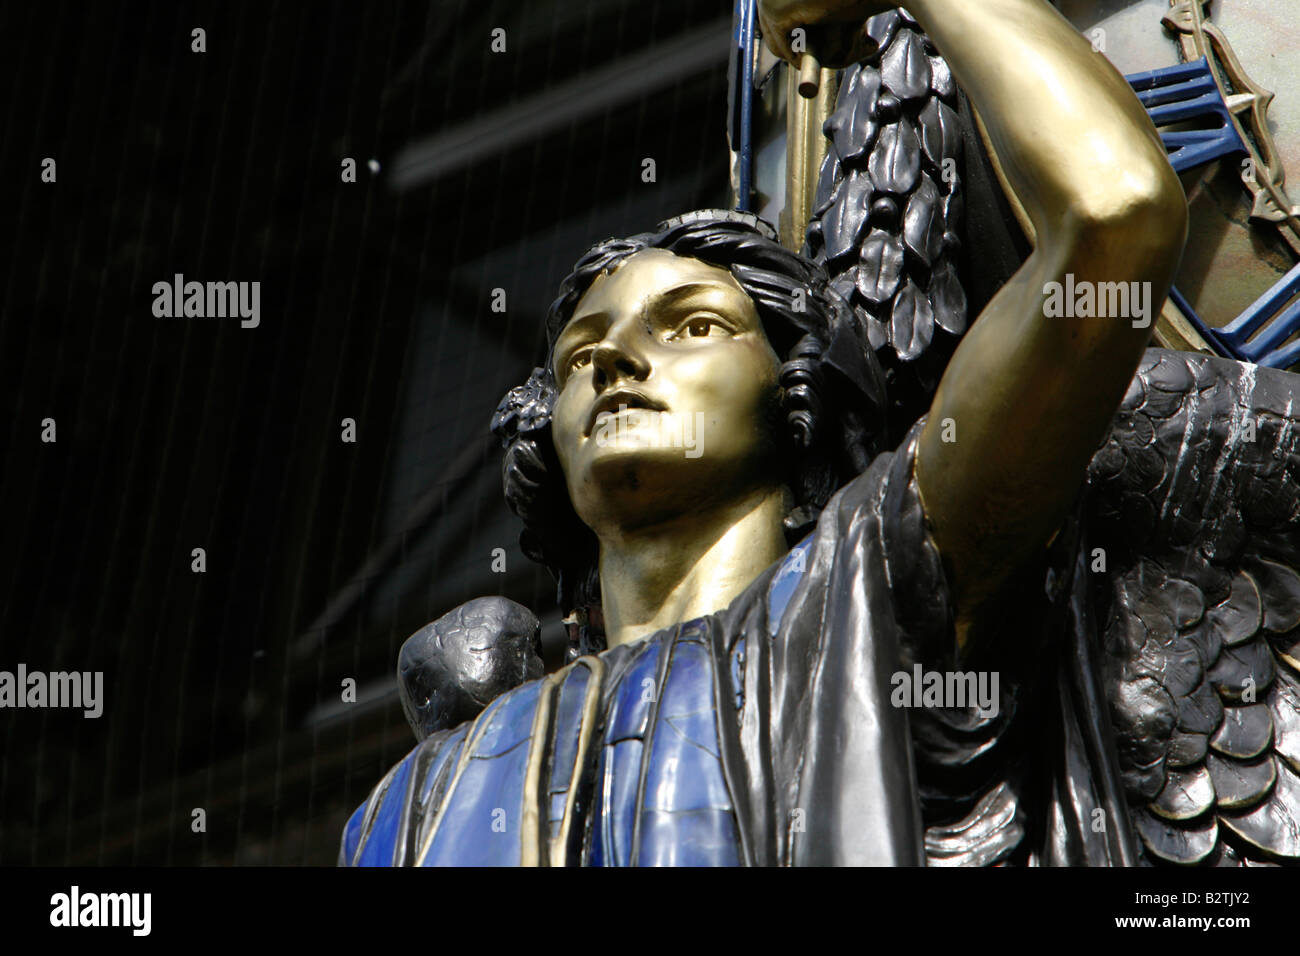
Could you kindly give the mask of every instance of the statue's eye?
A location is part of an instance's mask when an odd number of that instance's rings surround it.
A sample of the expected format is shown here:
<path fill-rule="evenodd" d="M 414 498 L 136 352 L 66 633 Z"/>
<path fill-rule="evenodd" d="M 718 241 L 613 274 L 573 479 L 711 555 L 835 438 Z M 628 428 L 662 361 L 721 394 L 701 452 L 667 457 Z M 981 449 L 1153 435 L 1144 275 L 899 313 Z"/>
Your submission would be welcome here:
<path fill-rule="evenodd" d="M 710 315 L 697 315 L 692 317 L 680 326 L 672 338 L 699 337 L 706 337 L 727 331 L 726 327 L 715 317 Z"/>
<path fill-rule="evenodd" d="M 570 372 L 576 371 L 590 364 L 591 358 L 591 348 L 585 348 L 576 351 L 570 358 L 567 367 Z"/>

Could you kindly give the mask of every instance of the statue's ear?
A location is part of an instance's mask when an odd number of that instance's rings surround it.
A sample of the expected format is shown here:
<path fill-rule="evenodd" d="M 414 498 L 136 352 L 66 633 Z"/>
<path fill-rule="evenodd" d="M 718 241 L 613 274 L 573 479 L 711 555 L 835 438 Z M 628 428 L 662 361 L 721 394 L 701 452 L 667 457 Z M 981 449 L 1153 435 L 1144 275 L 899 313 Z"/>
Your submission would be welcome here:
<path fill-rule="evenodd" d="M 539 620 L 528 608 L 501 597 L 486 597 L 469 601 L 417 631 L 402 645 L 398 666 L 398 688 L 403 710 L 418 740 L 476 717 L 498 695 L 543 675 Z"/>

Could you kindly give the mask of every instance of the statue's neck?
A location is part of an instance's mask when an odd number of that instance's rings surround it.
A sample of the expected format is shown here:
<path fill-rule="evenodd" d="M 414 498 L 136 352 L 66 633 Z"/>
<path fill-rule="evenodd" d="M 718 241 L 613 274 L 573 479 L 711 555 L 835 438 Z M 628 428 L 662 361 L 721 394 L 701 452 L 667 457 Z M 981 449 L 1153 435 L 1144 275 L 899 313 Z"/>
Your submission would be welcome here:
<path fill-rule="evenodd" d="M 600 579 L 606 642 L 610 648 L 680 622 L 723 609 L 767 567 L 787 552 L 782 520 L 788 508 L 788 493 L 783 489 L 762 488 L 711 512 L 678 517 L 672 521 L 633 531 L 612 528 L 600 534 Z"/>

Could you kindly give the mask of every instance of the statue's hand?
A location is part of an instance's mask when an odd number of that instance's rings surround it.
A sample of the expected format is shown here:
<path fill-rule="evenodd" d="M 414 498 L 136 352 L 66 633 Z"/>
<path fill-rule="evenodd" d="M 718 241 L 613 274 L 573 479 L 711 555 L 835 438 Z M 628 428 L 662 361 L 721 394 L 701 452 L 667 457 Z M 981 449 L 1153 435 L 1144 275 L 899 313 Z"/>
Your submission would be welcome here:
<path fill-rule="evenodd" d="M 797 66 L 801 55 L 792 49 L 792 31 L 803 28 L 806 52 L 815 55 L 823 66 L 838 68 L 857 62 L 873 52 L 876 44 L 864 33 L 863 24 L 868 18 L 895 8 L 899 4 L 882 0 L 759 0 L 758 13 L 764 41 L 774 54 Z"/>

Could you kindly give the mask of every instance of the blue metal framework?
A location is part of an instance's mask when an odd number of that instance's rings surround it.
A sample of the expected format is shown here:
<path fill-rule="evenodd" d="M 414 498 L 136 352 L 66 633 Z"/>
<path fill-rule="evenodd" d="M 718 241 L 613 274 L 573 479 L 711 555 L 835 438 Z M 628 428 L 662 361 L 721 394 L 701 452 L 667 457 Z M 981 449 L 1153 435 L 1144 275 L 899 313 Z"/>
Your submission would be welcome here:
<path fill-rule="evenodd" d="M 1172 167 L 1179 172 L 1237 153 L 1249 155 L 1211 71 L 1206 57 L 1195 61 L 1154 71 L 1132 74 L 1126 77 L 1159 130 Z M 1300 342 L 1282 345 L 1300 329 L 1300 299 L 1288 306 L 1290 301 L 1300 295 L 1300 265 L 1296 266 L 1239 316 L 1219 330 L 1208 327 L 1177 288 L 1171 288 L 1169 296 L 1206 341 L 1222 355 L 1263 366 L 1285 368 L 1300 360 Z M 1170 130 L 1169 125 L 1217 118 L 1221 123 L 1208 129 Z"/>
<path fill-rule="evenodd" d="M 756 0 L 737 0 L 732 52 L 731 77 L 732 87 L 731 96 L 732 146 L 737 154 L 737 178 L 738 182 L 737 211 L 750 212 L 753 189 L 753 157 L 752 128 L 755 61 L 754 52 L 757 35 L 756 24 Z"/>
<path fill-rule="evenodd" d="M 1222 328 L 1208 330 L 1207 339 L 1220 346 L 1226 355 L 1263 366 L 1285 369 L 1300 360 L 1300 340 L 1283 346 L 1284 342 L 1300 329 L 1300 268 L 1298 263 L 1271 288 L 1235 319 Z M 1179 308 L 1190 318 L 1196 314 L 1178 291 L 1172 289 L 1171 294 Z"/>
<path fill-rule="evenodd" d="M 1205 57 L 1164 69 L 1130 74 L 1126 78 L 1156 125 L 1174 170 L 1181 172 L 1233 154 L 1249 154 Z M 1300 265 L 1296 266 L 1236 319 L 1218 330 L 1204 322 L 1178 288 L 1171 288 L 1170 297 L 1209 345 L 1222 355 L 1264 366 L 1286 368 L 1300 360 L 1300 342 L 1283 345 L 1300 327 Z M 738 211 L 751 211 L 753 188 L 753 149 L 752 132 L 756 30 L 756 0 L 736 0 L 732 57 L 732 145 L 737 153 Z M 1191 122 L 1218 120 L 1207 129 L 1170 129 Z"/>
<path fill-rule="evenodd" d="M 1248 153 L 1239 135 L 1205 58 L 1192 62 L 1154 71 L 1132 74 L 1126 77 L 1154 122 L 1169 153 L 1169 159 L 1175 170 L 1180 172 L 1233 153 Z M 1171 124 L 1218 117 L 1222 124 L 1212 129 L 1185 130 L 1165 130 Z"/>

